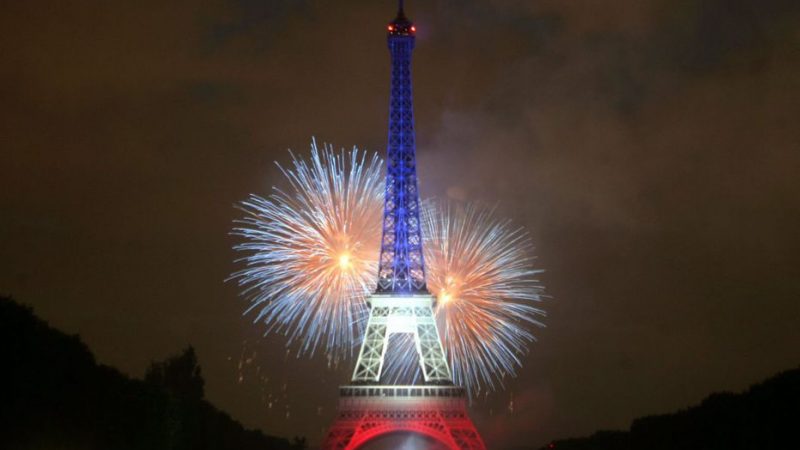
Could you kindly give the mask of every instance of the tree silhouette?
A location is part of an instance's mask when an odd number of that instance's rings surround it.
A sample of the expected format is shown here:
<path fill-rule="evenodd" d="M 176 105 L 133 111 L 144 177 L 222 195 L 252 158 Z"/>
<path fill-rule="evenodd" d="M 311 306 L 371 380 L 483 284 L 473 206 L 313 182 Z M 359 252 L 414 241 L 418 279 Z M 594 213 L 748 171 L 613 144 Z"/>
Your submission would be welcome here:
<path fill-rule="evenodd" d="M 634 420 L 629 431 L 600 431 L 589 437 L 556 441 L 544 449 L 569 450 L 725 450 L 795 449 L 800 448 L 800 433 L 797 426 L 800 418 L 800 368 L 783 372 L 738 394 L 726 392 L 711 394 L 700 404 L 674 413 L 645 417 Z"/>
<path fill-rule="evenodd" d="M 204 381 L 194 348 L 189 346 L 179 354 L 160 362 L 152 362 L 145 374 L 145 382 L 162 387 L 176 397 L 187 400 L 201 400 L 204 396 Z"/>
<path fill-rule="evenodd" d="M 112 368 L 98 364 L 91 352 L 78 336 L 69 336 L 51 327 L 33 314 L 32 310 L 0 295 L 0 422 L 0 450 L 72 449 L 93 450 L 215 450 L 226 449 L 249 450 L 292 450 L 301 448 L 304 443 L 265 435 L 258 430 L 247 430 L 239 423 L 203 399 L 204 382 L 194 349 L 189 347 L 177 355 L 152 364 L 147 372 L 146 381 L 129 378 Z"/>

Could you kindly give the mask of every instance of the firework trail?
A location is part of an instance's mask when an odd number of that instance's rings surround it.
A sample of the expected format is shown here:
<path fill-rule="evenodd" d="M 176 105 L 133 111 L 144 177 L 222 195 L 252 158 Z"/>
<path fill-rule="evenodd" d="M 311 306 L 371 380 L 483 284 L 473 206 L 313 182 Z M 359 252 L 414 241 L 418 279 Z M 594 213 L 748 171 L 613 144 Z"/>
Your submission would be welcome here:
<path fill-rule="evenodd" d="M 310 158 L 306 161 L 292 154 L 292 168 L 279 167 L 290 184 L 286 191 L 274 187 L 268 199 L 252 195 L 238 206 L 246 215 L 232 232 L 245 240 L 234 248 L 247 254 L 242 260 L 247 266 L 232 275 L 252 302 L 249 311 L 258 312 L 255 321 L 266 323 L 266 333 L 275 332 L 286 334 L 289 344 L 299 343 L 299 353 L 311 355 L 322 347 L 329 357 L 338 358 L 351 354 L 354 342 L 360 341 L 366 307 L 363 299 L 375 288 L 383 198 L 383 179 L 382 160 L 376 155 L 369 157 L 357 150 L 335 152 L 328 144 L 321 149 L 312 141 Z"/>

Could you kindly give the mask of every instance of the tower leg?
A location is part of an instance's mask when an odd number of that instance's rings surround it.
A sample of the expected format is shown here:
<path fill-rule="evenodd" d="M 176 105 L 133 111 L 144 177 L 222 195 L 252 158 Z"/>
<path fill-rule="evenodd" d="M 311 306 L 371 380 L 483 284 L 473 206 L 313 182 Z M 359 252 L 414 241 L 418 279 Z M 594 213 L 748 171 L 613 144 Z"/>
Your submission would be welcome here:
<path fill-rule="evenodd" d="M 432 308 L 428 308 L 418 312 L 417 321 L 417 329 L 415 335 L 417 350 L 420 356 L 420 362 L 424 377 L 425 382 L 452 382 L 450 370 L 446 360 L 444 350 L 441 342 L 433 313 Z"/>
<path fill-rule="evenodd" d="M 383 312 L 377 312 L 373 309 L 371 312 L 355 369 L 352 378 L 353 382 L 379 382 L 388 340 L 387 325 L 385 316 L 376 316 L 376 314 L 382 314 Z"/>

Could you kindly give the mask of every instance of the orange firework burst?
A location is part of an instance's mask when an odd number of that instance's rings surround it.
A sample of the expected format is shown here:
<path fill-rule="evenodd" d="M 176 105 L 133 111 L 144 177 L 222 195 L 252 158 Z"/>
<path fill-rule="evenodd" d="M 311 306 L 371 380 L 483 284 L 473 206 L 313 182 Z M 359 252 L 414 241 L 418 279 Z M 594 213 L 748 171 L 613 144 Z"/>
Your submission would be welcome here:
<path fill-rule="evenodd" d="M 505 375 L 514 375 L 521 362 L 520 357 L 526 353 L 528 343 L 535 339 L 531 331 L 532 326 L 542 326 L 538 318 L 544 315 L 543 311 L 533 305 L 541 300 L 541 289 L 536 278 L 538 271 L 533 266 L 531 241 L 522 228 L 511 228 L 510 222 L 497 219 L 492 209 L 472 205 L 460 206 L 431 202 L 424 207 L 423 224 L 428 287 L 438 300 L 436 316 L 455 382 L 477 393 L 483 385 L 493 390 Z"/>
<path fill-rule="evenodd" d="M 368 159 L 356 149 L 350 152 L 334 152 L 331 146 L 325 146 L 321 152 L 313 141 L 309 160 L 292 156 L 293 169 L 280 169 L 290 184 L 287 191 L 275 188 L 267 199 L 253 195 L 239 206 L 247 215 L 232 232 L 246 240 L 234 248 L 249 253 L 244 259 L 247 267 L 233 275 L 253 302 L 249 310 L 257 311 L 256 321 L 264 321 L 268 331 L 287 334 L 290 343 L 300 342 L 300 352 L 312 354 L 318 347 L 324 347 L 329 356 L 336 358 L 350 353 L 354 343 L 360 339 L 363 314 L 367 311 L 363 299 L 375 286 L 379 245 L 382 201 L 382 163 L 377 154 Z"/>

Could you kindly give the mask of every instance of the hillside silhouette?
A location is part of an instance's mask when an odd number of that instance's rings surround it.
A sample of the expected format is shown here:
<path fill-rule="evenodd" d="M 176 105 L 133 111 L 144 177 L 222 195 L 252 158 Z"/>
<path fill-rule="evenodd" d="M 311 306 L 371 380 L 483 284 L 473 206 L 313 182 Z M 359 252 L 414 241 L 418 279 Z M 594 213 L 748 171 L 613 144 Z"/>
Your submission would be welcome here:
<path fill-rule="evenodd" d="M 32 310 L 5 297 L 0 298 L 0 448 L 8 450 L 47 449 L 117 450 L 138 449 L 201 450 L 206 449 L 277 450 L 305 448 L 304 439 L 297 439 L 292 443 L 285 439 L 265 435 L 259 431 L 245 429 L 238 422 L 203 399 L 204 383 L 194 351 L 191 347 L 165 361 L 152 364 L 143 380 L 129 378 L 113 368 L 98 364 L 93 355 L 78 336 L 69 336 L 53 328 L 33 314 Z"/>
<path fill-rule="evenodd" d="M 670 414 L 650 416 L 634 420 L 629 431 L 600 431 L 589 437 L 555 441 L 542 449 L 573 450 L 725 450 L 800 449 L 800 368 L 781 373 L 738 394 L 726 392 L 712 394 L 698 405 Z"/>

